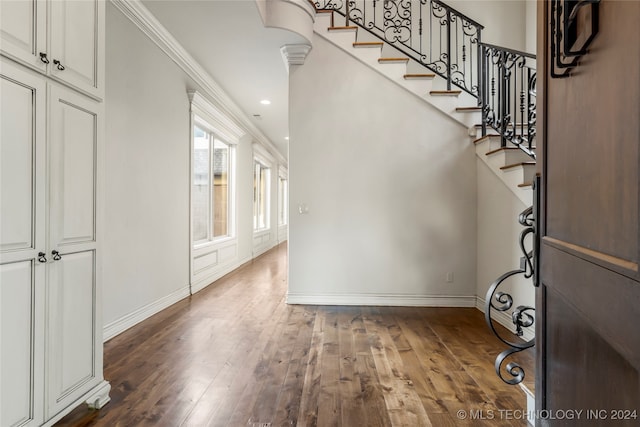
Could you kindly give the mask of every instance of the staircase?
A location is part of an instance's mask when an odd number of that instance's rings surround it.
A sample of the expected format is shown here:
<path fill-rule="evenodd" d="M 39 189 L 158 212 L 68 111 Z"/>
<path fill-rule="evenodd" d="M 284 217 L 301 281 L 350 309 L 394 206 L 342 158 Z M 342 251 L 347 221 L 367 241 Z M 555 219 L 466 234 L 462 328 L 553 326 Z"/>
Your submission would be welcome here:
<path fill-rule="evenodd" d="M 372 31 L 373 23 L 367 24 L 357 2 L 349 2 L 354 9 L 345 12 L 329 2 L 324 5 L 325 9 L 316 9 L 317 14 L 314 26 L 315 33 L 466 128 L 477 155 L 526 206 L 532 203 L 532 183 L 535 170 L 535 69 L 531 77 L 531 55 L 490 45 L 483 45 L 476 40 L 472 40 L 462 47 L 462 60 L 475 59 L 477 64 L 470 69 L 464 63 L 441 66 L 440 61 L 425 61 L 426 54 L 416 54 L 412 47 L 397 42 L 391 43 Z M 522 80 L 509 83 L 510 87 L 500 88 L 498 82 L 506 80 L 503 69 L 506 64 L 508 73 L 515 75 L 528 67 L 528 75 L 522 75 Z M 457 12 L 438 1 L 432 0 L 429 10 L 445 7 L 449 16 Z M 457 78 L 451 68 L 459 68 L 471 70 L 467 74 Z M 460 13 L 458 21 L 466 20 L 476 26 L 479 39 L 481 26 Z M 503 103 L 513 101 L 513 107 L 506 111 Z M 452 47 L 448 46 L 447 57 L 452 54 Z M 468 54 L 476 50 L 480 51 L 475 56 Z M 345 13 L 354 19 L 346 20 Z M 359 12 L 356 18 L 354 10 Z M 533 101 L 533 113 L 530 107 Z"/>
<path fill-rule="evenodd" d="M 425 0 L 421 2 L 406 2 L 389 0 L 382 2 L 364 2 L 357 0 L 337 4 L 334 0 L 321 0 L 315 4 L 317 14 L 314 26 L 315 33 L 440 112 L 443 116 L 466 128 L 470 143 L 474 144 L 476 155 L 526 207 L 532 205 L 534 195 L 532 190 L 536 169 L 535 153 L 536 87 L 535 56 L 481 42 L 481 25 L 438 0 Z M 497 373 L 506 382 L 520 385 L 527 397 L 526 403 L 527 413 L 533 413 L 535 406 L 533 382 L 530 378 L 523 382 L 523 378 L 509 380 Z M 523 224 L 535 233 L 535 219 L 528 214 Z M 432 43 L 428 38 L 438 33 L 441 38 L 444 31 L 445 42 Z M 435 54 L 421 48 L 432 48 L 439 43 Z M 524 256 L 531 262 L 533 255 L 525 250 Z M 531 264 L 521 272 L 530 274 Z M 457 44 L 462 38 L 462 46 Z M 451 45 L 455 38 L 456 46 Z"/>

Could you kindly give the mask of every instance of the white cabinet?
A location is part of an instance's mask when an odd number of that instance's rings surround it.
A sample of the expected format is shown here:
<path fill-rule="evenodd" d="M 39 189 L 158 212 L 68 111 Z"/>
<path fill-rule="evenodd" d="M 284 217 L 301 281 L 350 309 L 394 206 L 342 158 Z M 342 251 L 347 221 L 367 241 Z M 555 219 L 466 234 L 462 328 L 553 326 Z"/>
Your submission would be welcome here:
<path fill-rule="evenodd" d="M 51 424 L 84 400 L 92 407 L 100 407 L 108 402 L 109 384 L 102 378 L 102 332 L 99 266 L 100 215 L 99 186 L 101 136 L 103 132 L 101 104 L 2 58 L 0 65 L 0 203 L 0 426 Z"/>
<path fill-rule="evenodd" d="M 7 74 L 3 63 L 0 73 L 0 189 L 0 426 L 39 425 L 43 417 L 44 401 L 33 391 L 42 390 L 44 386 L 44 308 L 46 265 L 38 260 L 46 258 L 45 212 L 42 208 L 45 203 L 45 93 L 46 83 L 36 76 L 14 70 Z"/>
<path fill-rule="evenodd" d="M 43 73 L 88 95 L 100 99 L 104 94 L 104 27 L 105 0 L 0 0 L 0 50 L 2 54 L 24 65 Z"/>

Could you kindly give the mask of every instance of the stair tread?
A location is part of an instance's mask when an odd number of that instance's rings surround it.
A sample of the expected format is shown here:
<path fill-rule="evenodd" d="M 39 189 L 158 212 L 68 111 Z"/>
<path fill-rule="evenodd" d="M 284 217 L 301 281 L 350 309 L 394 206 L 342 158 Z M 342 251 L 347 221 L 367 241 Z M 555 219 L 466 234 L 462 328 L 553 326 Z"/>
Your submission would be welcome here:
<path fill-rule="evenodd" d="M 357 30 L 358 27 L 356 26 L 331 26 L 333 27 L 328 27 L 329 32 L 330 31 L 339 30 Z"/>
<path fill-rule="evenodd" d="M 486 135 L 481 137 L 474 140 L 473 143 L 476 144 L 485 140 L 486 139 L 497 137 L 501 137 L 500 136 L 499 134 L 488 134 Z"/>
<path fill-rule="evenodd" d="M 532 187 L 533 185 L 533 183 L 531 182 L 525 182 L 517 185 L 519 186 L 517 187 L 521 188 Z"/>
<path fill-rule="evenodd" d="M 406 62 L 410 59 L 407 57 L 384 57 L 378 59 L 378 62 Z"/>
<path fill-rule="evenodd" d="M 458 107 L 457 106 L 456 111 L 461 112 L 474 112 L 483 110 L 480 108 L 482 107 Z"/>
<path fill-rule="evenodd" d="M 435 77 L 435 74 L 431 73 L 417 74 L 413 73 L 415 74 L 405 74 L 403 77 L 406 79 L 411 79 L 415 78 L 418 79 L 420 78 L 431 79 Z"/>
<path fill-rule="evenodd" d="M 530 161 L 526 162 L 520 162 L 508 165 L 503 166 L 499 169 L 504 170 L 517 167 L 519 166 L 536 165 L 536 162 L 534 161 Z"/>
<path fill-rule="evenodd" d="M 493 150 L 490 151 L 485 154 L 488 156 L 499 152 L 506 151 L 521 150 L 517 147 L 500 147 L 500 148 Z"/>
<path fill-rule="evenodd" d="M 380 47 L 384 45 L 384 43 L 382 42 L 378 42 L 372 41 L 374 42 L 355 42 L 353 43 L 353 47 Z"/>
<path fill-rule="evenodd" d="M 315 9 L 316 13 L 333 13 L 333 10 L 329 9 Z"/>
<path fill-rule="evenodd" d="M 457 96 L 461 94 L 461 91 L 459 90 L 433 90 L 429 92 L 432 95 L 446 95 Z"/>

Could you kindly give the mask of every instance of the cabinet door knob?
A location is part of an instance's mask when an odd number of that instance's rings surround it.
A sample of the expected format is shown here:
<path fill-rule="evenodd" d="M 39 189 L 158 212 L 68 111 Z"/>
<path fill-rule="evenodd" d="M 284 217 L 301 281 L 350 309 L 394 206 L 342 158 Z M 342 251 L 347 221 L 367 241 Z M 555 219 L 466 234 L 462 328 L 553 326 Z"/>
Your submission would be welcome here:
<path fill-rule="evenodd" d="M 52 250 L 52 252 L 53 260 L 56 261 L 60 260 L 62 257 L 58 251 L 56 250 Z"/>
<path fill-rule="evenodd" d="M 55 59 L 54 58 L 53 62 L 56 66 L 57 69 L 61 71 L 64 70 L 65 70 L 65 68 L 61 63 L 59 60 Z"/>
<path fill-rule="evenodd" d="M 45 263 L 47 262 L 46 255 L 44 252 L 39 252 L 38 255 L 38 261 L 41 263 Z"/>
<path fill-rule="evenodd" d="M 49 64 L 50 61 L 49 60 L 47 57 L 47 54 L 43 52 L 41 52 L 39 53 L 40 59 L 41 61 L 46 64 Z"/>

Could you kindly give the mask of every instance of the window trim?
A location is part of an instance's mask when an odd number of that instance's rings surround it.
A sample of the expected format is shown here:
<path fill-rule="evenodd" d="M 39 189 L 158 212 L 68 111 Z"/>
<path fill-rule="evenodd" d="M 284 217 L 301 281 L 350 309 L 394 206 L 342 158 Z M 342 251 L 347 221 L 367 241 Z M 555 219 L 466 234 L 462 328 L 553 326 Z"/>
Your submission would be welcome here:
<path fill-rule="evenodd" d="M 278 211 L 277 213 L 278 219 L 277 223 L 278 227 L 283 227 L 288 226 L 289 222 L 289 210 L 288 206 L 289 190 L 289 186 L 288 171 L 285 167 L 281 166 L 278 169 Z M 286 181 L 286 197 L 282 197 L 280 188 L 281 180 Z M 280 220 L 284 215 L 284 222 L 281 223 Z M 284 200 L 280 199 L 284 198 Z"/>
<path fill-rule="evenodd" d="M 272 195 L 271 186 L 272 174 L 271 176 L 272 167 L 268 164 L 258 157 L 254 156 L 253 165 L 254 196 L 253 205 L 253 229 L 254 233 L 259 233 L 267 231 L 271 229 L 271 217 Z M 264 227 L 258 227 L 257 215 L 256 200 L 255 194 L 256 188 L 256 169 L 257 165 L 260 165 L 262 170 L 266 171 L 266 182 L 264 186 L 265 190 L 265 196 L 266 202 L 264 212 Z M 263 184 L 262 179 L 259 184 Z"/>
<path fill-rule="evenodd" d="M 236 144 L 230 143 L 218 135 L 209 123 L 204 120 L 198 115 L 194 115 L 191 129 L 192 135 L 192 146 L 195 142 L 193 133 L 196 126 L 200 128 L 210 135 L 209 160 L 209 184 L 210 189 L 209 206 L 209 221 L 207 221 L 207 238 L 199 240 L 194 240 L 193 231 L 191 229 L 191 240 L 193 248 L 197 249 L 211 245 L 235 239 L 237 233 L 236 224 L 236 191 Z M 213 147 L 216 140 L 228 145 L 229 154 L 228 177 L 229 183 L 228 187 L 227 212 L 227 234 L 220 236 L 215 236 L 213 229 L 213 221 L 215 220 L 213 212 L 214 206 L 212 197 L 214 188 L 213 170 L 214 152 Z M 193 228 L 193 197 L 190 198 L 192 215 L 191 226 Z M 193 191 L 193 167 L 192 166 L 191 181 L 191 191 Z M 193 166 L 193 158 L 194 149 L 192 148 L 192 164 Z"/>
<path fill-rule="evenodd" d="M 190 129 L 189 133 L 190 139 L 189 148 L 190 152 L 189 157 L 190 161 L 189 176 L 189 238 L 191 251 L 215 245 L 219 245 L 237 239 L 237 145 L 247 132 L 238 126 L 221 111 L 195 90 L 187 92 L 190 103 Z M 230 184 L 228 191 L 229 196 L 228 203 L 228 214 L 229 222 L 227 235 L 205 240 L 194 241 L 193 230 L 193 202 L 192 198 L 194 170 L 193 158 L 194 148 L 194 129 L 196 125 L 205 129 L 218 139 L 229 145 L 230 160 L 229 171 Z"/>
<path fill-rule="evenodd" d="M 265 228 L 256 228 L 255 225 L 255 199 L 253 202 L 253 230 L 254 234 L 258 234 L 263 233 L 272 229 L 271 219 L 272 197 L 273 199 L 272 190 L 272 182 L 274 167 L 276 164 L 275 158 L 261 145 L 254 142 L 253 145 L 253 160 L 252 167 L 255 181 L 255 163 L 257 162 L 263 165 L 267 169 L 269 170 L 269 176 L 267 188 L 267 197 L 266 218 L 265 220 L 266 224 Z"/>

